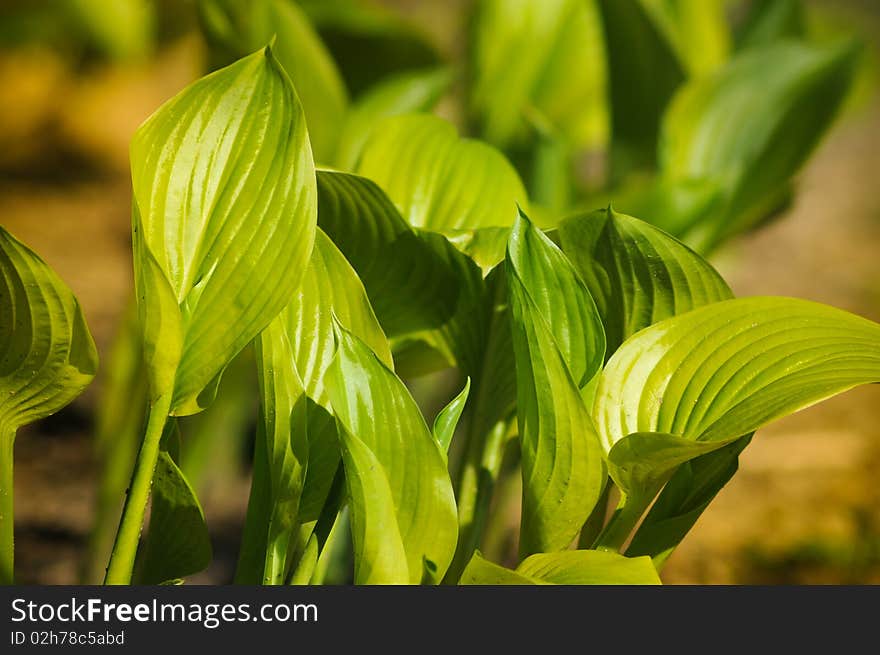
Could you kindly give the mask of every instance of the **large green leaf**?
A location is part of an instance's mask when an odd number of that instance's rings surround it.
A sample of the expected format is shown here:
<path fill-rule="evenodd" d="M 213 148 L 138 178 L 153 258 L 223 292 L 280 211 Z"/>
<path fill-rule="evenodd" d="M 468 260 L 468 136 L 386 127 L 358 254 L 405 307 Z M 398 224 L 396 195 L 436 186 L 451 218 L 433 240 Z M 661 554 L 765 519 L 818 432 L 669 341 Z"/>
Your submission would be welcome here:
<path fill-rule="evenodd" d="M 721 489 L 732 477 L 738 469 L 738 459 L 741 452 L 750 442 L 752 435 L 747 435 L 720 449 L 698 457 L 681 465 L 665 486 L 636 532 L 626 552 L 630 556 L 646 555 L 652 557 L 658 570 L 674 549 L 689 532 L 700 516 Z"/>
<path fill-rule="evenodd" d="M 591 381 L 602 364 L 604 356 L 604 331 L 591 296 L 572 266 L 552 242 L 521 215 L 511 234 L 506 262 L 517 382 L 517 408 L 522 456 L 523 490 L 523 511 L 519 549 L 523 555 L 564 549 L 571 543 L 599 499 L 606 477 L 601 451 L 581 390 Z"/>
<path fill-rule="evenodd" d="M 599 379 L 593 413 L 616 480 L 626 492 L 654 493 L 680 463 L 721 447 L 775 419 L 780 418 L 860 384 L 880 381 L 880 325 L 826 305 L 788 298 L 758 297 L 717 302 L 655 324 L 633 336 L 613 355 Z"/>
<path fill-rule="evenodd" d="M 480 356 L 485 298 L 485 288 L 480 269 L 441 235 L 417 230 L 407 224 L 382 190 L 364 177 L 319 170 L 318 177 L 319 201 L 318 222 L 351 263 L 363 282 L 379 321 L 388 336 L 399 340 L 394 359 L 421 356 L 426 342 L 439 355 L 439 362 L 432 361 L 432 366 L 459 365 L 471 375 Z"/>
<path fill-rule="evenodd" d="M 373 313 L 361 282 L 343 255 L 323 232 L 318 230 L 309 265 L 302 283 L 292 300 L 256 340 L 263 425 L 257 437 L 266 441 L 255 448 L 252 499 L 249 504 L 246 554 L 240 557 L 238 581 L 255 581 L 256 569 L 263 565 L 256 560 L 265 558 L 265 571 L 260 573 L 264 582 L 283 583 L 287 568 L 287 556 L 290 540 L 300 526 L 317 520 L 328 499 L 339 459 L 336 425 L 326 387 L 326 374 L 335 353 L 333 330 L 334 317 L 365 342 L 388 365 L 392 364 L 388 343 Z"/>
<path fill-rule="evenodd" d="M 10 438 L 18 428 L 56 412 L 77 397 L 95 376 L 98 361 L 96 349 L 79 304 L 68 287 L 41 258 L 0 226 L 0 431 Z"/>
<path fill-rule="evenodd" d="M 552 553 L 539 553 L 526 558 L 514 571 L 485 560 L 478 552 L 472 558 L 461 579 L 460 584 L 501 585 L 557 584 L 566 585 L 659 585 L 660 580 L 649 557 L 628 558 L 615 553 L 591 550 L 574 550 Z"/>
<path fill-rule="evenodd" d="M 709 303 L 732 298 L 732 292 L 712 266 L 684 244 L 647 223 L 609 209 L 571 217 L 560 224 L 558 232 L 563 251 L 578 271 L 594 298 L 603 322 L 608 343 L 607 354 L 608 358 L 629 337 L 640 330 L 659 321 Z"/>
<path fill-rule="evenodd" d="M 455 550 L 457 536 L 457 517 L 451 482 L 446 469 L 445 453 L 433 438 L 418 407 L 401 380 L 357 337 L 341 327 L 336 332 L 338 350 L 330 369 L 328 391 L 338 421 L 342 427 L 340 432 L 349 487 L 355 543 L 356 582 L 401 582 L 399 569 L 390 566 L 385 555 L 396 537 L 392 528 L 396 526 L 404 552 L 409 583 L 436 582 L 443 578 Z M 387 576 L 374 573 L 378 569 L 387 571 Z"/>
<path fill-rule="evenodd" d="M 346 88 L 333 59 L 307 17 L 294 0 L 199 0 L 200 13 L 205 32 L 218 51 L 217 59 L 224 64 L 266 45 L 271 41 L 275 55 L 294 83 L 305 115 L 315 159 L 321 162 L 331 162 L 334 155 L 341 122 L 345 114 L 348 103 Z"/>
<path fill-rule="evenodd" d="M 537 112 L 571 147 L 602 146 L 607 135 L 607 112 L 605 104 L 605 73 L 603 40 L 598 13 L 593 0 L 531 0 L 512 2 L 508 0 L 483 0 L 477 4 L 473 29 L 471 109 L 479 124 L 479 133 L 490 142 L 505 148 L 528 133 L 528 116 Z"/>
<path fill-rule="evenodd" d="M 715 185 L 723 194 L 723 206 L 711 210 L 685 237 L 700 250 L 710 249 L 723 240 L 754 225 L 777 207 L 788 191 L 787 185 L 827 130 L 850 87 L 859 51 L 851 41 L 822 46 L 813 46 L 795 42 L 784 42 L 744 51 L 717 74 L 691 82 L 677 95 L 664 120 L 660 156 L 663 179 L 668 184 L 697 183 Z"/>
<path fill-rule="evenodd" d="M 341 128 L 335 161 L 337 167 L 343 170 L 351 170 L 355 168 L 363 147 L 378 122 L 387 117 L 432 109 L 451 84 L 453 75 L 449 69 L 439 68 L 402 73 L 381 82 L 372 87 L 352 105 Z"/>
<path fill-rule="evenodd" d="M 377 125 L 363 149 L 357 172 L 375 181 L 388 195 L 411 225 L 438 231 L 463 228 L 468 229 L 491 226 L 511 226 L 515 220 L 517 204 L 527 210 L 527 196 L 519 176 L 502 154 L 490 146 L 478 141 L 459 138 L 453 125 L 440 118 L 429 115 L 411 114 L 389 118 Z"/>
<path fill-rule="evenodd" d="M 314 171 L 302 110 L 287 76 L 267 48 L 194 83 L 158 110 L 137 132 L 132 143 L 133 219 L 136 285 L 153 399 L 173 392 L 172 414 L 183 415 L 197 412 L 208 403 L 220 374 L 229 361 L 281 311 L 302 279 L 312 246 L 316 221 L 316 195 Z"/>

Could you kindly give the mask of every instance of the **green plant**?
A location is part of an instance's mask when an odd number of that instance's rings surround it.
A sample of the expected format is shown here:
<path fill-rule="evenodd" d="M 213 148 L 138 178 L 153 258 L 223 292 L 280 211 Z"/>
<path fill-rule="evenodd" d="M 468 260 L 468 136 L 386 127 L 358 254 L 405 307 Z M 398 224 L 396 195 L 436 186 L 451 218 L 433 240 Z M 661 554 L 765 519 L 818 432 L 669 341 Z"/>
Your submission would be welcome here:
<path fill-rule="evenodd" d="M 450 122 L 426 113 L 452 81 L 449 69 L 393 70 L 390 78 L 366 75 L 349 57 L 343 72 L 310 20 L 334 33 L 337 49 L 366 36 L 390 44 L 419 41 L 397 21 L 367 9 L 350 25 L 333 12 L 360 4 L 203 1 L 199 13 L 219 60 L 235 62 L 197 81 L 159 109 L 137 132 L 132 143 L 132 227 L 138 320 L 121 336 L 101 425 L 107 516 L 122 471 L 132 476 L 106 575 L 107 584 L 176 582 L 205 568 L 213 555 L 206 520 L 182 453 L 179 418 L 259 396 L 249 501 L 235 576 L 236 583 L 320 583 L 350 531 L 352 581 L 370 583 L 657 583 L 663 563 L 736 470 L 739 454 L 762 425 L 858 385 L 880 382 L 880 325 L 839 309 L 791 298 L 738 298 L 701 254 L 768 218 L 792 192 L 794 176 L 844 100 L 857 57 L 853 44 L 780 43 L 772 34 L 789 32 L 791 21 L 755 13 L 739 40 L 725 26 L 719 3 L 626 1 L 526 3 L 529 20 L 513 21 L 510 2 L 480 2 L 466 92 L 467 124 L 478 138 L 462 137 Z M 519 564 L 511 570 L 479 552 L 501 475 L 522 475 Z M 580 150 L 607 147 L 613 171 L 601 193 L 651 219 L 648 223 L 611 208 L 583 211 L 599 202 L 574 176 L 572 161 Z M 450 368 L 456 372 L 457 388 L 431 426 L 404 381 Z M 77 309 L 76 332 L 51 351 L 79 364 L 80 377 L 57 377 L 68 401 L 94 374 L 94 350 Z M 2 270 L 15 308 L 2 316 L 38 315 L 46 296 L 17 295 L 21 254 Z M 3 321 L 0 346 L 14 355 L 31 334 L 49 333 L 49 318 L 23 332 L 15 320 Z M 0 404 L 5 431 L 59 408 L 54 404 L 32 417 Z M 109 433 L 132 435 L 142 409 L 148 416 L 136 457 L 129 438 L 109 446 Z M 0 390 L 16 382 L 22 361 L 6 358 Z M 259 392 L 248 395 L 242 369 L 251 367 L 251 344 Z M 215 398 L 222 376 L 236 376 L 235 393 Z M 645 56 L 667 68 L 653 80 L 645 80 Z M 581 101 L 603 87 L 602 75 L 610 79 L 610 100 Z M 633 37 L 646 47 L 629 61 L 620 50 Z M 534 54 L 505 65 L 523 42 L 534 43 Z M 698 36 L 710 40 L 711 59 L 694 56 Z M 11 454 L 2 473 L 4 500 L 11 485 Z M 142 546 L 140 537 L 149 496 L 152 516 Z M 566 72 L 600 55 L 570 83 Z M 26 252 L 8 236 L 3 254 Z M 757 96 L 769 98 L 767 111 L 752 111 Z M 40 274 L 56 290 L 61 284 L 42 266 Z M 11 536 L 11 514 L 3 511 L 0 522 Z M 583 29 L 608 41 L 584 43 Z M 778 63 L 769 79 L 761 73 L 768 60 Z M 607 517 L 611 492 L 621 500 Z M 748 140 L 733 128 L 748 123 Z M 119 402 L 142 397 L 144 406 Z"/>

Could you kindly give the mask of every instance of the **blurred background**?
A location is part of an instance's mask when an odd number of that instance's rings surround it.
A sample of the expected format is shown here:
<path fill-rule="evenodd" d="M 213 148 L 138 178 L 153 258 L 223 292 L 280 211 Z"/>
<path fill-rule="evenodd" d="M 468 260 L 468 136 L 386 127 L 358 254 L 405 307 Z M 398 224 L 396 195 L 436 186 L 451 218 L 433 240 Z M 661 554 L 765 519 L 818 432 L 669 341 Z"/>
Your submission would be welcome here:
<path fill-rule="evenodd" d="M 36 251 L 59 273 L 80 299 L 102 359 L 98 382 L 69 408 L 19 433 L 15 447 L 16 575 L 20 583 L 72 583 L 89 576 L 88 548 L 97 504 L 100 452 L 93 438 L 98 400 L 109 373 L 107 362 L 132 292 L 128 142 L 136 127 L 166 99 L 217 64 L 193 1 L 0 0 L 0 223 Z M 666 583 L 880 583 L 880 387 L 859 388 L 762 430 L 742 456 L 739 473 L 720 494 L 670 560 L 663 574 Z M 819 34 L 854 34 L 866 45 L 853 88 L 835 124 L 798 177 L 797 192 L 771 222 L 727 242 L 711 256 L 737 295 L 791 295 L 828 303 L 880 321 L 880 195 L 876 186 L 880 160 L 880 67 L 880 4 L 874 0 L 814 0 L 803 3 L 805 28 Z M 237 436 L 252 429 L 248 412 L 211 418 L 212 443 L 202 454 L 198 486 L 215 546 L 215 564 L 196 581 L 225 582 L 230 577 L 247 500 L 247 443 Z M 383 56 L 456 62 L 466 57 L 472 3 L 465 0 L 395 1 L 375 3 L 419 35 L 419 47 L 385 51 L 362 41 L 362 64 Z M 585 189 L 598 189 L 607 175 L 607 119 L 603 123 L 600 94 L 597 114 L 587 128 L 580 165 Z M 438 106 L 438 113 L 463 124 L 455 84 Z M 346 71 L 359 63 L 347 49 L 334 50 L 334 31 L 325 29 L 330 54 L 347 60 Z M 507 538 L 503 524 L 487 537 L 503 544 Z M 311 3 L 311 16 L 318 22 L 320 3 Z M 731 13 L 742 12 L 745 1 L 732 3 Z"/>

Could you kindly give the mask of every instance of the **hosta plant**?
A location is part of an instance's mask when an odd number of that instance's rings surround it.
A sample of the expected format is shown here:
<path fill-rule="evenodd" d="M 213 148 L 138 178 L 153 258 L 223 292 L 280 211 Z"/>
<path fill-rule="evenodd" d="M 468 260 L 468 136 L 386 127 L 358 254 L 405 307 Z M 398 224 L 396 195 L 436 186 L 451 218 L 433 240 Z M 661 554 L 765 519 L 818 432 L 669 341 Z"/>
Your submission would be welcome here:
<path fill-rule="evenodd" d="M 196 429 L 182 417 L 210 414 L 225 403 L 259 405 L 250 463 L 251 483 L 234 580 L 252 584 L 320 584 L 334 565 L 358 584 L 654 584 L 666 559 L 736 470 L 739 454 L 763 425 L 858 385 L 880 382 L 880 325 L 833 307 L 791 298 L 739 298 L 700 253 L 765 219 L 792 190 L 791 178 L 827 127 L 848 86 L 855 49 L 850 45 L 773 44 L 774 75 L 759 76 L 771 45 L 735 46 L 721 27 L 717 3 L 676 2 L 678 13 L 643 1 L 524 3 L 534 20 L 516 23 L 509 2 L 479 2 L 466 115 L 475 137 L 426 112 L 450 82 L 448 70 L 398 72 L 350 99 L 343 84 L 361 78 L 340 72 L 307 17 L 334 25 L 332 11 L 307 2 L 303 11 L 286 0 L 261 0 L 251 11 L 234 0 L 201 2 L 204 26 L 220 55 L 251 53 L 200 79 L 163 105 L 136 132 L 131 147 L 133 255 L 137 306 L 110 371 L 117 385 L 99 428 L 113 468 L 101 489 L 112 491 L 120 469 L 132 475 L 104 580 L 110 584 L 177 582 L 203 570 L 212 560 L 210 533 L 186 453 L 210 451 L 214 419 Z M 80 391 L 95 371 L 94 348 L 74 299 L 43 262 L 2 231 L 4 293 L 0 294 L 0 419 L 3 441 L 3 576 L 11 581 L 11 450 L 15 428 L 56 410 Z M 584 29 L 598 35 L 601 20 L 606 41 L 615 173 L 654 159 L 657 169 L 646 186 L 608 188 L 641 215 L 577 208 L 566 162 L 574 150 L 603 137 L 601 118 L 580 111 L 598 73 L 590 67 L 568 87 L 564 73 L 597 49 L 578 39 Z M 498 487 L 519 475 L 522 491 L 517 556 L 483 550 Z M 635 28 L 665 71 L 654 86 L 632 86 L 645 71 L 619 58 L 624 23 Z M 428 412 L 411 390 L 440 373 L 438 410 Z M 136 426 L 141 408 L 146 417 L 136 437 L 111 448 L 113 425 Z M 704 60 L 690 49 L 696 35 L 715 40 Z M 535 56 L 505 65 L 526 39 Z M 773 99 L 766 111 L 750 110 L 761 93 Z M 748 140 L 727 129 L 746 121 Z"/>

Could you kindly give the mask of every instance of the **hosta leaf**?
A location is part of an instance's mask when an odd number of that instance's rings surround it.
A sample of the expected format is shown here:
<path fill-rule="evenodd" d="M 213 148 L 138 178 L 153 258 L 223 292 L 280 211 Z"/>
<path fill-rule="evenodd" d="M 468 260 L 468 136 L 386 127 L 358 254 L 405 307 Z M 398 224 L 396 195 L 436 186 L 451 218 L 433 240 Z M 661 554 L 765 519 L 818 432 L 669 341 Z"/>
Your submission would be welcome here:
<path fill-rule="evenodd" d="M 141 576 L 143 584 L 160 584 L 202 571 L 210 564 L 212 557 L 212 547 L 203 511 L 194 491 L 175 461 L 179 438 L 176 422 L 171 421 L 166 428 L 165 446 L 159 455 L 152 486 L 150 523 L 144 548 Z"/>
<path fill-rule="evenodd" d="M 602 29 L 595 3 L 591 0 L 530 0 L 515 2 L 508 0 L 482 0 L 477 6 L 473 29 L 471 109 L 478 121 L 480 134 L 490 142 L 505 148 L 526 135 L 528 114 L 536 112 L 572 147 L 601 146 L 607 134 L 607 111 L 605 107 L 605 73 Z M 528 48 L 528 56 L 523 56 L 523 47 Z"/>
<path fill-rule="evenodd" d="M 737 471 L 739 455 L 752 439 L 750 434 L 718 450 L 696 458 L 680 466 L 665 486 L 636 532 L 626 552 L 628 556 L 651 556 L 658 570 L 672 551 L 690 530 L 699 517 L 721 489 Z"/>
<path fill-rule="evenodd" d="M 605 481 L 604 463 L 589 413 L 581 396 L 581 389 L 589 383 L 601 366 L 604 355 L 604 332 L 590 294 L 571 265 L 555 245 L 522 215 L 511 233 L 506 262 L 516 366 L 518 420 L 522 455 L 523 489 L 523 512 L 519 551 L 524 554 L 564 549 L 571 543 L 598 500 Z"/>
<path fill-rule="evenodd" d="M 710 72 L 724 63 L 730 48 L 730 38 L 726 14 L 726 0 L 639 0 L 644 10 L 665 37 L 690 75 L 697 76 Z"/>
<path fill-rule="evenodd" d="M 314 170 L 301 107 L 287 77 L 268 48 L 194 83 L 158 110 L 137 132 L 131 146 L 136 284 L 154 398 L 173 392 L 172 414 L 194 414 L 210 401 L 211 390 L 228 362 L 280 312 L 300 282 L 312 247 L 316 220 L 316 196 Z M 270 276 L 273 284 L 262 283 Z"/>
<path fill-rule="evenodd" d="M 461 392 L 444 407 L 435 419 L 432 430 L 432 434 L 444 453 L 448 451 L 460 418 L 467 401 L 470 389 L 470 378 L 467 378 L 466 383 Z"/>
<path fill-rule="evenodd" d="M 98 361 L 96 349 L 79 304 L 70 290 L 39 256 L 0 226 L 0 432 L 13 434 L 20 427 L 55 413 L 78 396 L 94 377 Z M 2 446 L 11 449 L 11 443 Z"/>
<path fill-rule="evenodd" d="M 436 582 L 442 578 L 452 558 L 457 538 L 457 518 L 455 502 L 443 452 L 432 436 L 417 405 L 400 379 L 380 361 L 364 342 L 341 327 L 337 331 L 338 350 L 330 370 L 328 392 L 338 421 L 343 428 L 340 433 L 345 455 L 346 476 L 359 479 L 357 489 L 349 482 L 352 499 L 353 524 L 364 527 L 355 530 L 355 550 L 359 557 L 357 582 L 368 579 L 372 582 L 400 582 L 397 573 L 390 579 L 376 579 L 363 572 L 373 570 L 380 565 L 370 560 L 373 552 L 381 552 L 376 540 L 393 539 L 393 531 L 367 529 L 379 519 L 384 524 L 392 517 L 396 524 L 405 552 L 409 583 Z M 393 515 L 389 517 L 388 494 L 383 491 L 387 487 L 391 494 Z"/>
<path fill-rule="evenodd" d="M 330 53 L 295 0 L 200 0 L 200 13 L 206 34 L 220 51 L 220 61 L 227 63 L 273 41 L 273 50 L 278 61 L 293 81 L 305 115 L 315 159 L 321 162 L 332 161 L 342 120 L 348 105 L 347 90 Z"/>
<path fill-rule="evenodd" d="M 692 82 L 677 95 L 664 120 L 660 159 L 664 179 L 669 183 L 705 181 L 721 189 L 724 197 L 723 206 L 707 215 L 686 237 L 701 251 L 711 248 L 723 239 L 752 226 L 777 207 L 791 177 L 799 169 L 830 125 L 851 84 L 858 50 L 851 42 L 814 46 L 792 41 L 744 51 L 715 75 Z M 757 112 L 753 108 L 759 105 L 765 109 Z"/>
<path fill-rule="evenodd" d="M 625 168 L 629 163 L 650 164 L 654 161 L 661 117 L 676 89 L 685 79 L 686 69 L 668 40 L 646 11 L 641 0 L 597 0 L 601 11 L 607 48 L 609 90 L 611 99 L 611 124 L 616 157 L 615 168 Z"/>
<path fill-rule="evenodd" d="M 511 228 L 505 227 L 488 227 L 471 230 L 448 230 L 443 232 L 453 244 L 475 261 L 486 274 L 504 259 Z"/>
<path fill-rule="evenodd" d="M 373 313 L 359 279 L 343 255 L 323 232 L 318 230 L 312 255 L 302 283 L 289 304 L 256 339 L 263 425 L 257 436 L 265 442 L 255 447 L 252 496 L 248 509 L 246 536 L 237 574 L 238 582 L 284 582 L 287 543 L 300 525 L 316 521 L 327 501 L 340 458 L 336 424 L 326 389 L 326 374 L 335 353 L 333 317 L 366 342 L 388 366 L 392 362 L 388 343 Z M 267 538 L 276 544 L 273 552 L 267 544 Z"/>
<path fill-rule="evenodd" d="M 357 172 L 375 181 L 388 195 L 411 225 L 438 231 L 450 229 L 471 229 L 490 226 L 511 226 L 515 220 L 517 204 L 527 209 L 527 196 L 519 176 L 500 152 L 479 141 L 459 138 L 454 127 L 443 119 L 429 115 L 411 114 L 389 118 L 377 125 L 363 149 Z"/>
<path fill-rule="evenodd" d="M 489 561 L 482 557 L 480 553 L 476 552 L 472 556 L 459 581 L 460 585 L 526 585 L 545 584 L 541 581 L 527 576 Z"/>
<path fill-rule="evenodd" d="M 716 302 L 656 324 L 634 335 L 611 357 L 599 380 L 593 413 L 606 451 L 611 451 L 612 473 L 625 489 L 633 485 L 652 486 L 673 471 L 676 465 L 749 433 L 771 421 L 794 412 L 860 384 L 880 381 L 880 325 L 830 306 L 790 298 L 756 297 Z"/>
<path fill-rule="evenodd" d="M 518 573 L 554 584 L 573 585 L 655 585 L 662 584 L 649 557 L 628 558 L 614 553 L 592 550 L 572 550 L 555 553 L 544 553 L 532 555 L 521 563 L 517 568 Z"/>
<path fill-rule="evenodd" d="M 342 126 L 335 160 L 337 167 L 343 170 L 351 170 L 355 168 L 363 147 L 378 122 L 387 117 L 432 109 L 451 84 L 453 76 L 450 70 L 445 68 L 402 73 L 391 78 L 380 82 L 370 89 L 351 106 Z"/>
<path fill-rule="evenodd" d="M 420 28 L 396 11 L 375 0 L 298 0 L 315 26 L 337 63 L 349 89 L 357 95 L 388 77 L 406 71 L 433 66 L 439 64 L 439 55 Z"/>
<path fill-rule="evenodd" d="M 563 250 L 589 289 L 604 323 L 609 356 L 629 337 L 640 330 L 659 321 L 709 303 L 733 298 L 729 287 L 711 265 L 685 245 L 650 224 L 608 209 L 568 218 L 560 226 L 558 232 Z"/>
<path fill-rule="evenodd" d="M 479 268 L 440 235 L 416 230 L 407 224 L 381 189 L 364 177 L 320 170 L 318 174 L 319 204 L 318 222 L 349 260 L 362 280 L 379 321 L 388 336 L 399 339 L 395 359 L 402 353 L 408 367 L 413 358 L 423 357 L 424 344 L 428 343 L 439 356 L 431 358 L 431 366 L 443 367 L 458 364 L 470 375 L 480 354 L 485 298 L 485 287 Z"/>
<path fill-rule="evenodd" d="M 566 585 L 655 585 L 662 584 L 649 557 L 628 558 L 615 553 L 591 550 L 575 550 L 552 553 L 540 553 L 528 557 L 514 570 L 507 569 L 484 559 L 479 553 L 475 554 L 462 575 L 460 584 L 501 585 L 555 584 Z"/>

